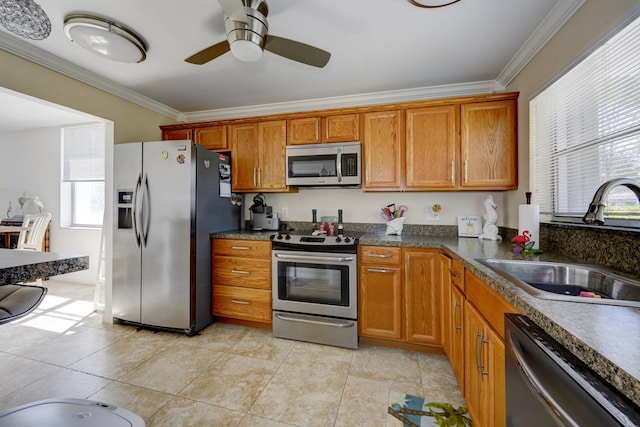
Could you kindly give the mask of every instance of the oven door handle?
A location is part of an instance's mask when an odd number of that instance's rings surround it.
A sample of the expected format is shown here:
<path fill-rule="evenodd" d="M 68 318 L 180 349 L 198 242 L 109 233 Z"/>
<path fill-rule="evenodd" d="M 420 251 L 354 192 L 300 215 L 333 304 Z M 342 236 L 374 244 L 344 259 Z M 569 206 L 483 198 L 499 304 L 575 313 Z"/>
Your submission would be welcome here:
<path fill-rule="evenodd" d="M 339 328 L 350 328 L 355 326 L 355 322 L 347 321 L 333 320 L 322 321 L 290 316 L 278 313 L 274 315 L 281 320 L 294 322 L 326 326 L 334 327 Z"/>
<path fill-rule="evenodd" d="M 332 262 L 350 262 L 354 260 L 354 257 L 338 257 L 322 256 L 300 255 L 276 254 L 274 254 L 275 257 L 280 259 L 287 260 L 311 261 Z"/>

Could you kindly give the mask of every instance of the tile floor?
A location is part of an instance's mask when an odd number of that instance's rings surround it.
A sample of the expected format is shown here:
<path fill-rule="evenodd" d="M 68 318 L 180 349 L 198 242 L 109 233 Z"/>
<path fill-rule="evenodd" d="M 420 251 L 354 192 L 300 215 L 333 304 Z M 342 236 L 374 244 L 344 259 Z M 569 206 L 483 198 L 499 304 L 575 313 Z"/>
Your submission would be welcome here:
<path fill-rule="evenodd" d="M 103 324 L 100 315 L 93 311 L 93 286 L 51 280 L 46 283 L 50 292 L 36 312 L 10 324 L 0 325 L 0 411 L 29 402 L 54 397 L 69 397 L 102 401 L 125 408 L 140 415 L 149 427 L 170 426 L 281 426 L 385 426 L 387 406 L 390 390 L 431 397 L 457 405 L 465 405 L 446 356 L 361 345 L 357 351 L 274 338 L 270 331 L 219 323 L 211 325 L 198 336 L 189 337 L 176 333 L 141 331 L 132 326 Z"/>

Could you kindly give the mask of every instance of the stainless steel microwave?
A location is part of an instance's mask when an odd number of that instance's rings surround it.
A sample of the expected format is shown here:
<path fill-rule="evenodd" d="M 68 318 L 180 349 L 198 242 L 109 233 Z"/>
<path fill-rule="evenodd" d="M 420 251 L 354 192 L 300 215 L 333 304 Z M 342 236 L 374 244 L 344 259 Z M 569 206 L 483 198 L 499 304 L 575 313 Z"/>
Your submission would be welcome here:
<path fill-rule="evenodd" d="M 330 143 L 286 146 L 287 173 L 286 184 L 292 186 L 321 187 L 326 186 L 351 186 L 356 187 L 361 185 L 361 142 L 346 142 L 342 143 Z"/>

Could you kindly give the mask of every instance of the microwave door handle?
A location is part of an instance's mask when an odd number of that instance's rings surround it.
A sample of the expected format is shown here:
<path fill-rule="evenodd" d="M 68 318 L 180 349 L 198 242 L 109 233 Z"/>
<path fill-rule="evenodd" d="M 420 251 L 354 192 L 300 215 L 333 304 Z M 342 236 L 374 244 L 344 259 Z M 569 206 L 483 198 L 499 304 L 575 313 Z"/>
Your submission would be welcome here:
<path fill-rule="evenodd" d="M 338 148 L 337 158 L 336 162 L 337 162 L 336 166 L 337 178 L 338 182 L 342 182 L 342 149 Z"/>

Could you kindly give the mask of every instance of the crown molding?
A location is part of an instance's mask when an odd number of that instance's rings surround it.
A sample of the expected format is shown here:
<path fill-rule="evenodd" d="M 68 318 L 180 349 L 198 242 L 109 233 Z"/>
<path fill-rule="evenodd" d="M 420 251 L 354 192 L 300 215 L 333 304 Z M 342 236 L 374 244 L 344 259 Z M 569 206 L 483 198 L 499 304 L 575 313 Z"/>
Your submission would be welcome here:
<path fill-rule="evenodd" d="M 267 115 L 301 112 L 316 110 L 323 110 L 391 103 L 398 103 L 440 98 L 483 94 L 504 91 L 494 80 L 468 83 L 417 88 L 354 95 L 323 98 L 240 107 L 198 111 L 181 114 L 179 120 L 186 123 L 252 117 Z"/>
<path fill-rule="evenodd" d="M 0 31 L 0 48 L 15 55 L 79 81 L 161 114 L 174 119 L 178 120 L 180 112 L 156 101 L 140 94 L 112 81 L 73 64 L 48 52 Z"/>
<path fill-rule="evenodd" d="M 190 112 L 181 112 L 71 63 L 3 32 L 0 32 L 0 48 L 8 52 L 146 108 L 181 122 L 213 121 L 217 120 L 299 112 L 321 109 L 330 109 L 400 102 L 407 102 L 444 97 L 451 97 L 502 92 L 524 67 L 587 0 L 560 0 L 554 8 L 543 21 L 498 76 L 496 80 L 388 91 L 296 101 Z"/>
<path fill-rule="evenodd" d="M 587 0 L 560 0 L 552 10 L 536 29 L 501 72 L 495 80 L 504 87 L 507 87 L 511 82 L 531 60 L 557 32 L 576 12 Z"/>

